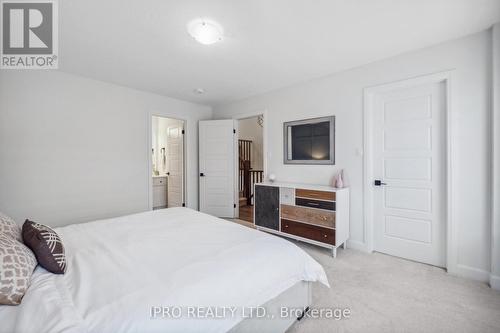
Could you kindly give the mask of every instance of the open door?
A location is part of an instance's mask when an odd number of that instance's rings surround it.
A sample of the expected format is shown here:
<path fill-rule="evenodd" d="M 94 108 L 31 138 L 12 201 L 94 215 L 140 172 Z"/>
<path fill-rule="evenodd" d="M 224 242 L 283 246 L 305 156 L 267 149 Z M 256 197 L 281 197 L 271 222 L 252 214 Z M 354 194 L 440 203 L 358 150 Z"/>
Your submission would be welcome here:
<path fill-rule="evenodd" d="M 185 171 L 186 163 L 185 156 L 184 127 L 185 121 L 177 119 L 154 115 L 152 115 L 151 122 L 151 132 L 152 136 L 151 141 L 151 158 L 150 162 L 152 174 L 152 178 L 150 181 L 150 203 L 152 209 L 159 209 L 185 206 Z"/>
<path fill-rule="evenodd" d="M 206 213 L 216 216 L 234 218 L 237 213 L 236 203 L 238 198 L 236 185 L 237 169 L 237 163 L 235 150 L 237 146 L 237 123 L 232 120 L 221 120 L 199 121 L 199 177 L 200 199 L 200 211 Z"/>
<path fill-rule="evenodd" d="M 180 207 L 184 205 L 184 197 L 183 188 L 184 180 L 183 175 L 184 167 L 183 163 L 184 159 L 184 146 L 183 141 L 184 135 L 183 122 L 179 121 L 167 127 L 167 165 L 168 187 L 168 207 Z"/>

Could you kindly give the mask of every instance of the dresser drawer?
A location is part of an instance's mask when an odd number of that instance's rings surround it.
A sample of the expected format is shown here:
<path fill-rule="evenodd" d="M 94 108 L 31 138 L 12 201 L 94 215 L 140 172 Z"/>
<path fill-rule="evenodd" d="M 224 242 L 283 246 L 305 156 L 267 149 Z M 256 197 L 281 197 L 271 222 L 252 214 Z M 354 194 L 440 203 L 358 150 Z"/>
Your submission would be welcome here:
<path fill-rule="evenodd" d="M 294 194 L 298 197 L 313 199 L 325 200 L 334 201 L 336 200 L 336 193 L 334 192 L 320 191 L 316 190 L 296 189 Z"/>
<path fill-rule="evenodd" d="M 286 219 L 305 222 L 331 228 L 335 228 L 335 212 L 330 212 L 316 209 L 308 208 L 297 206 L 281 205 L 281 217 Z"/>
<path fill-rule="evenodd" d="M 294 190 L 293 188 L 289 188 L 281 187 L 280 190 L 280 200 L 281 204 L 292 205 L 294 205 L 295 195 Z"/>
<path fill-rule="evenodd" d="M 335 245 L 335 230 L 306 224 L 287 220 L 285 219 L 281 219 L 281 231 L 286 233 L 313 240 L 324 243 Z"/>
<path fill-rule="evenodd" d="M 296 198 L 294 203 L 298 206 L 303 206 L 307 207 L 324 209 L 329 210 L 335 210 L 336 203 L 332 201 L 326 201 L 310 199 L 300 198 Z"/>

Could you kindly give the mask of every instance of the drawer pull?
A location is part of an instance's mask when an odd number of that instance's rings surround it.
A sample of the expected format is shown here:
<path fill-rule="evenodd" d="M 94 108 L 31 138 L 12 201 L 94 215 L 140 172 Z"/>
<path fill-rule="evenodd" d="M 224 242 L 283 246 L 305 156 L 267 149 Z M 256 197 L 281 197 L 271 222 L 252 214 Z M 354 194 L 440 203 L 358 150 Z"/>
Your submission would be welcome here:
<path fill-rule="evenodd" d="M 306 203 L 311 206 L 319 206 L 319 203 L 310 202 Z"/>
<path fill-rule="evenodd" d="M 326 234 L 324 234 L 324 238 L 327 238 L 329 236 Z"/>
<path fill-rule="evenodd" d="M 285 225 L 285 228 L 288 228 L 288 225 Z"/>

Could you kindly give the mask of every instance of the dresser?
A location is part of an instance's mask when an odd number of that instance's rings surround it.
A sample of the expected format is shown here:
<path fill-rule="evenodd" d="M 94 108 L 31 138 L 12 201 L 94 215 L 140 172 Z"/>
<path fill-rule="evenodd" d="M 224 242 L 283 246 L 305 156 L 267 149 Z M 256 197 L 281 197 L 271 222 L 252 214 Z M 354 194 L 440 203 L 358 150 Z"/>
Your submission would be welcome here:
<path fill-rule="evenodd" d="M 306 242 L 331 249 L 334 257 L 336 257 L 336 248 L 342 245 L 345 249 L 346 242 L 349 237 L 349 188 L 338 189 L 328 186 L 270 182 L 255 184 L 254 224 L 257 229 Z"/>

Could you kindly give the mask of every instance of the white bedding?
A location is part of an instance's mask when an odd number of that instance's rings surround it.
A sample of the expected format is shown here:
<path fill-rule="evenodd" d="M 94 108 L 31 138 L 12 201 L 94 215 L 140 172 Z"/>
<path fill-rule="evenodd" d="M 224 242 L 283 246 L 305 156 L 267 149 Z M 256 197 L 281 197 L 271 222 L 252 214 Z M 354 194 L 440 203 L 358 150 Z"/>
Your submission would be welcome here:
<path fill-rule="evenodd" d="M 246 307 L 262 305 L 299 281 L 319 281 L 328 286 L 327 278 L 322 267 L 302 250 L 289 241 L 185 208 L 172 208 L 64 227 L 56 229 L 65 244 L 68 263 L 68 269 L 65 275 L 54 275 L 39 267 L 35 271 L 30 287 L 20 306 L 0 306 L 0 332 L 99 332 L 225 332 L 243 319 L 241 313 L 235 317 L 227 316 L 223 319 L 203 319 L 189 318 L 175 319 L 151 318 L 151 306 L 214 307 Z"/>

